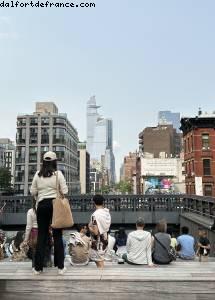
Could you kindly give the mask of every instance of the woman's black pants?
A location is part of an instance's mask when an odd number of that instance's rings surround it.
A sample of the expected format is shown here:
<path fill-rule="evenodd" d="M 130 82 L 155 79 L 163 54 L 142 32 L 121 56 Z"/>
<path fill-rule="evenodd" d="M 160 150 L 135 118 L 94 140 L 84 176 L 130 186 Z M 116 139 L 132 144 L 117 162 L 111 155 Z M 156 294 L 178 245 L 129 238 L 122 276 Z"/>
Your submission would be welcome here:
<path fill-rule="evenodd" d="M 45 253 L 45 249 L 47 244 L 47 242 L 49 235 L 49 230 L 52 220 L 53 208 L 52 201 L 53 199 L 48 198 L 50 199 L 45 199 L 39 202 L 37 209 L 38 236 L 37 241 L 35 257 L 35 270 L 38 271 L 42 271 L 43 269 L 43 265 Z M 62 229 L 52 229 L 53 233 L 54 245 L 54 265 L 60 269 L 64 269 L 64 250 L 62 236 Z"/>

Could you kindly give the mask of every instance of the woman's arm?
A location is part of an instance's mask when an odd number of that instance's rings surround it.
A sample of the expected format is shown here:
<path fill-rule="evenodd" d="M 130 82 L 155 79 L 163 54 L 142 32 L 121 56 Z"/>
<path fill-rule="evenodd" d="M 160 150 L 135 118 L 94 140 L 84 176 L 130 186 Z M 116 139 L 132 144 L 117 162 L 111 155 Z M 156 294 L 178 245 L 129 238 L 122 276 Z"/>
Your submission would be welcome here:
<path fill-rule="evenodd" d="M 32 184 L 30 188 L 30 191 L 31 195 L 36 196 L 38 195 L 37 182 L 37 175 L 38 177 L 37 173 L 36 173 L 33 179 Z"/>
<path fill-rule="evenodd" d="M 58 171 L 58 179 L 60 191 L 61 194 L 66 195 L 68 194 L 68 186 L 67 186 L 65 178 L 61 171 Z"/>

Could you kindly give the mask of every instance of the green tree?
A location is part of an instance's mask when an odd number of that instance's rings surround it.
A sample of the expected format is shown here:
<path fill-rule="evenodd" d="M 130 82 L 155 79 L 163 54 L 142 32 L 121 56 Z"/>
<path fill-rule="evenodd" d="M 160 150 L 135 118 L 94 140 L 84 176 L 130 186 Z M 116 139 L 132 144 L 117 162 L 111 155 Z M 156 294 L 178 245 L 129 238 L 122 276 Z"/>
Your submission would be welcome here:
<path fill-rule="evenodd" d="M 111 187 L 107 185 L 105 185 L 101 187 L 101 193 L 104 194 L 109 194 L 111 190 Z"/>
<path fill-rule="evenodd" d="M 3 192 L 11 192 L 12 190 L 11 183 L 11 179 L 12 177 L 10 172 L 9 169 L 8 169 L 4 167 L 1 168 L 0 169 L 0 191 Z"/>
<path fill-rule="evenodd" d="M 120 181 L 120 182 L 116 184 L 115 189 L 119 192 L 123 194 L 127 194 L 125 193 L 131 194 L 133 191 L 133 187 L 131 182 L 127 181 Z"/>

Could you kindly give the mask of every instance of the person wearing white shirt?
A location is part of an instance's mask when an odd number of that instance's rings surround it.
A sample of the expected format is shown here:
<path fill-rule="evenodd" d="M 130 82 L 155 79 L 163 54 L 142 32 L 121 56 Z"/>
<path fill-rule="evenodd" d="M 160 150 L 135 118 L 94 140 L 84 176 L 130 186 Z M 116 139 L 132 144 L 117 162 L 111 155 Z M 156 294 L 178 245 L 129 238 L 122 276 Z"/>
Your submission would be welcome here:
<path fill-rule="evenodd" d="M 127 254 L 123 254 L 122 258 L 128 263 L 130 264 L 139 265 L 147 265 L 151 267 L 155 265 L 152 262 L 152 255 L 151 251 L 152 241 L 151 233 L 146 231 L 144 231 L 144 221 L 142 218 L 138 218 L 137 222 L 136 223 L 136 231 L 131 232 L 128 236 L 126 248 L 127 250 Z"/>

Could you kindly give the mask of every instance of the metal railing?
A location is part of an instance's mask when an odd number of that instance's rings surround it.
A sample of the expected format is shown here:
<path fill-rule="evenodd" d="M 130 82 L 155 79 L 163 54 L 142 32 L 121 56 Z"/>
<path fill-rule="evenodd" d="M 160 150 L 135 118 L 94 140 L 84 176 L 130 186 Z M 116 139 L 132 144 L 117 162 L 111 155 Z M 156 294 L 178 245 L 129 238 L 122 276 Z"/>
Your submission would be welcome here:
<path fill-rule="evenodd" d="M 186 212 L 190 212 L 204 216 L 211 219 L 215 219 L 215 199 L 213 198 L 185 195 L 171 195 L 158 194 L 154 195 L 105 195 L 105 207 L 109 208 L 112 211 L 118 212 L 123 211 L 143 211 L 154 212 L 158 211 L 169 212 L 177 212 L 181 213 Z M 5 205 L 3 213 L 26 213 L 32 204 L 32 196 L 0 196 L 0 208 Z M 88 212 L 94 210 L 94 205 L 92 199 L 93 195 L 72 195 L 68 197 L 73 211 L 82 212 Z"/>

